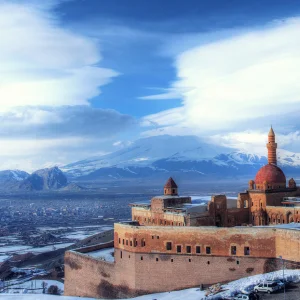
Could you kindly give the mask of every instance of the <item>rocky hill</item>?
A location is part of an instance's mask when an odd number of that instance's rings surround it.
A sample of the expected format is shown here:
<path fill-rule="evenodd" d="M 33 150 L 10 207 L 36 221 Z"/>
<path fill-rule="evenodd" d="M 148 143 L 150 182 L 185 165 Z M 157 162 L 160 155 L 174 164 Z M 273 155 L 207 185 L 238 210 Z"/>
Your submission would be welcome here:
<path fill-rule="evenodd" d="M 22 190 L 31 191 L 54 190 L 56 190 L 64 187 L 67 186 L 68 182 L 67 178 L 63 172 L 57 167 L 55 167 L 51 168 L 41 169 L 36 171 L 23 180 L 18 184 L 18 189 Z"/>

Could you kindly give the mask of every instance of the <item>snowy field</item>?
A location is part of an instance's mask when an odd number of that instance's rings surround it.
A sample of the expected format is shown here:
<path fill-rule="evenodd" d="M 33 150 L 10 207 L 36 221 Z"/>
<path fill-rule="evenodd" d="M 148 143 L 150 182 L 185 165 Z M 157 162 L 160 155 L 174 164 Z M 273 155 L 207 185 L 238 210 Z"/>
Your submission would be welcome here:
<path fill-rule="evenodd" d="M 86 253 L 86 254 L 95 258 L 102 259 L 109 262 L 114 262 L 114 255 L 113 257 L 114 252 L 114 248 L 107 248 L 99 250 L 98 250 Z"/>
<path fill-rule="evenodd" d="M 238 292 L 243 292 L 251 291 L 256 284 L 265 280 L 282 279 L 282 271 L 271 272 L 271 273 L 256 275 L 244 278 L 234 281 L 222 286 L 225 291 L 214 296 L 205 298 L 205 291 L 200 291 L 199 288 L 192 288 L 184 290 L 178 291 L 169 292 L 153 294 L 132 298 L 132 300 L 151 300 L 155 299 L 160 300 L 181 300 L 185 299 L 190 300 L 195 300 L 208 299 L 213 300 L 218 299 L 222 299 L 221 297 L 231 296 Z M 60 296 L 58 299 L 58 296 L 42 295 L 43 294 L 38 295 L 20 294 L 16 295 L 8 294 L 0 294 L 0 300 L 53 300 L 57 299 L 66 300 L 74 300 L 95 299 L 93 298 L 72 297 Z M 296 282 L 300 282 L 300 270 L 285 270 L 285 278 Z"/>
<path fill-rule="evenodd" d="M 40 247 L 33 247 L 29 245 L 24 245 L 21 239 L 17 237 L 11 236 L 5 237 L 0 237 L 0 263 L 11 257 L 14 254 L 22 254 L 30 252 L 37 254 L 48 252 L 50 251 L 67 247 L 73 244 L 64 240 L 66 242 L 51 244 L 46 246 Z M 113 229 L 113 226 L 105 225 L 89 225 L 87 226 L 82 226 L 70 228 L 71 227 L 38 227 L 37 229 L 41 232 L 50 232 L 60 230 L 70 230 L 70 232 L 59 234 L 55 234 L 56 237 L 63 239 L 81 240 L 93 235 L 109 230 Z M 5 244 L 4 242 L 9 242 L 9 244 Z M 10 244 L 14 243 L 14 245 Z"/>
<path fill-rule="evenodd" d="M 73 244 L 73 243 L 60 243 L 55 244 L 41 247 L 35 247 L 19 245 L 13 246 L 1 246 L 0 249 L 0 263 L 8 258 L 13 254 L 22 254 L 26 253 L 31 252 L 35 254 L 43 253 L 58 249 L 64 248 L 69 246 Z"/>

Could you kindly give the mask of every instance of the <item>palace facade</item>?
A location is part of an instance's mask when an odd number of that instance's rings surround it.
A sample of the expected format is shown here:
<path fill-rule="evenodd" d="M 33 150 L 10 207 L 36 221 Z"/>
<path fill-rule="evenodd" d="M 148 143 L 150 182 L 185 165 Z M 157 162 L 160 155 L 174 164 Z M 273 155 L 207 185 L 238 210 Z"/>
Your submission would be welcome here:
<path fill-rule="evenodd" d="M 300 197 L 300 191 L 292 177 L 286 185 L 286 176 L 277 165 L 275 134 L 271 127 L 268 137 L 268 163 L 258 171 L 254 180 L 250 180 L 248 190 L 238 195 L 237 199 L 231 199 L 223 195 L 213 196 L 207 205 L 195 204 L 188 196 L 179 196 L 177 183 L 171 178 L 165 183 L 163 195 L 152 198 L 150 202 L 132 203 L 132 222 L 116 223 L 114 227 L 114 240 L 109 243 L 65 252 L 65 295 L 110 298 L 125 298 L 150 293 L 168 291 L 233 280 L 248 276 L 282 269 L 282 262 L 279 257 L 284 258 L 286 268 L 300 268 L 300 223 Z M 113 247 L 114 256 L 111 262 L 100 253 L 106 253 L 108 247 Z M 284 227 L 289 223 L 294 226 Z"/>

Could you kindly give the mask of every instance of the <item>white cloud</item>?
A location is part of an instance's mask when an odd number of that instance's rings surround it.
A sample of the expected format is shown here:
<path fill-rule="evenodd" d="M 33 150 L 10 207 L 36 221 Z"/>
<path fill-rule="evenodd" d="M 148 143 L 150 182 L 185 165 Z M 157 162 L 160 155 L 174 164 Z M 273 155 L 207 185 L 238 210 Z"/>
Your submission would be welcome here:
<path fill-rule="evenodd" d="M 26 6 L 25 2 L 10 2 L 0 0 L 0 101 L 2 110 L 13 106 L 30 105 L 87 105 L 89 99 L 97 96 L 100 92 L 99 87 L 109 82 L 113 76 L 118 76 L 115 71 L 98 67 L 97 64 L 102 60 L 98 47 L 97 41 L 70 31 L 62 27 L 49 8 L 49 4 L 54 4 L 48 1 L 43 4 L 35 5 L 30 2 Z"/>
<path fill-rule="evenodd" d="M 143 124 L 155 124 L 156 129 L 160 127 L 164 129 L 164 133 L 173 132 L 175 127 L 182 128 L 187 128 L 200 134 L 222 130 L 238 131 L 240 123 L 249 121 L 248 125 L 251 129 L 251 120 L 259 118 L 271 119 L 275 116 L 293 112 L 300 104 L 300 87 L 299 83 L 300 73 L 300 19 L 296 18 L 274 23 L 262 29 L 244 33 L 223 39 L 185 51 L 176 57 L 175 66 L 177 70 L 177 80 L 171 84 L 171 91 L 178 90 L 182 95 L 182 107 L 176 110 L 180 115 L 176 114 L 174 119 L 174 109 L 161 112 L 155 115 L 148 116 L 143 119 Z M 152 98 L 158 99 L 160 97 L 155 94 Z"/>
<path fill-rule="evenodd" d="M 246 130 L 248 131 L 234 132 L 223 134 L 218 134 L 207 137 L 208 142 L 222 146 L 241 150 L 245 152 L 255 153 L 261 155 L 266 155 L 267 153 L 266 145 L 268 140 L 268 131 L 258 131 Z M 278 148 L 283 149 L 292 144 L 297 144 L 299 148 L 300 140 L 300 132 L 298 131 L 287 134 L 278 134 L 275 130 L 276 136 L 276 141 L 278 145 Z"/>
<path fill-rule="evenodd" d="M 106 148 L 105 141 L 102 143 L 92 138 L 76 137 L 69 137 L 69 138 L 27 139 L 8 139 L 10 140 L 2 139 L 0 141 L 1 146 L 0 151 L 0 170 L 11 169 L 19 169 L 31 172 L 44 167 L 60 166 L 93 156 L 99 156 L 108 153 Z M 98 150 L 103 148 L 103 151 Z"/>

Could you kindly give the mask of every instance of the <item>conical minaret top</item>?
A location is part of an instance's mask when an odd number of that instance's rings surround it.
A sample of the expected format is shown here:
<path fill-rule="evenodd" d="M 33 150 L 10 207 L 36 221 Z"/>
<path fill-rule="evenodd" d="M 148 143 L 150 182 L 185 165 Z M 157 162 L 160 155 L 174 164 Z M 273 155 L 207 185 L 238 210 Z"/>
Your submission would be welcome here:
<path fill-rule="evenodd" d="M 275 134 L 273 130 L 272 125 L 271 127 L 268 136 L 268 141 L 267 145 L 268 153 L 268 163 L 271 164 L 277 165 L 277 153 L 276 155 L 277 144 L 275 141 Z"/>
<path fill-rule="evenodd" d="M 268 136 L 274 136 L 275 138 L 275 134 L 273 130 L 272 125 L 271 126 Z"/>

